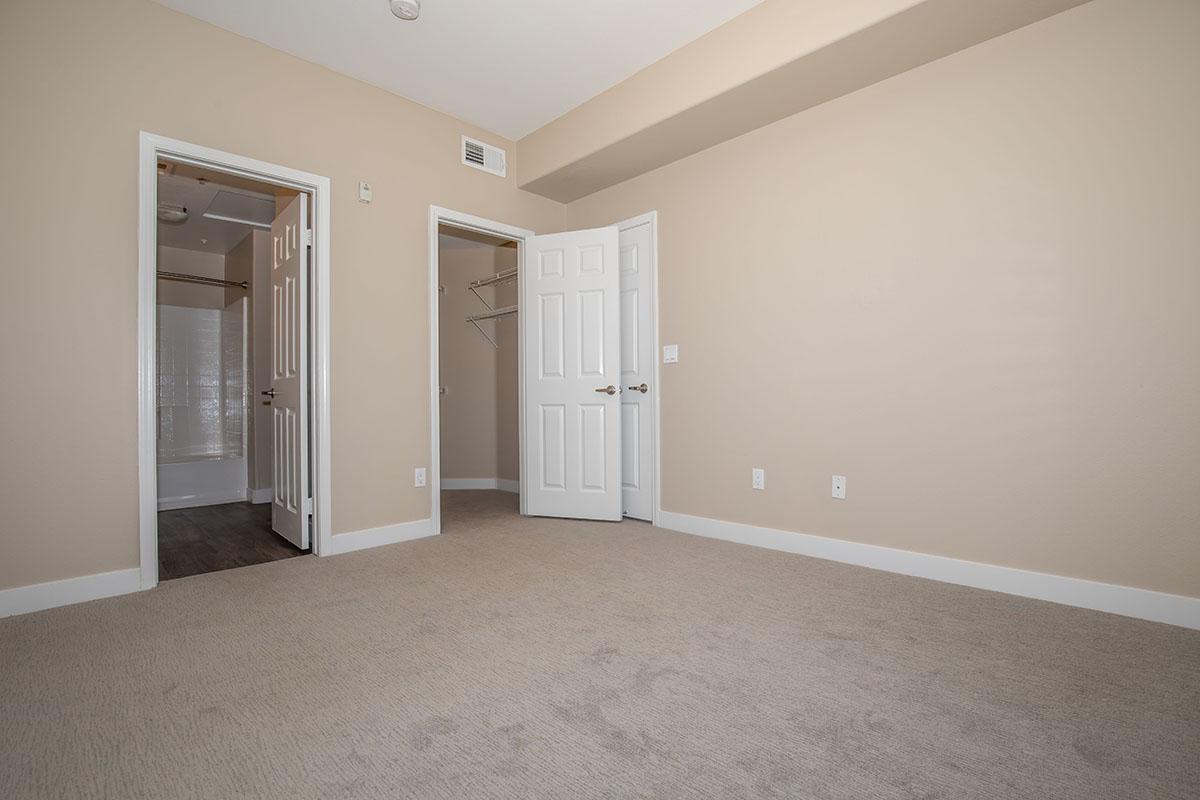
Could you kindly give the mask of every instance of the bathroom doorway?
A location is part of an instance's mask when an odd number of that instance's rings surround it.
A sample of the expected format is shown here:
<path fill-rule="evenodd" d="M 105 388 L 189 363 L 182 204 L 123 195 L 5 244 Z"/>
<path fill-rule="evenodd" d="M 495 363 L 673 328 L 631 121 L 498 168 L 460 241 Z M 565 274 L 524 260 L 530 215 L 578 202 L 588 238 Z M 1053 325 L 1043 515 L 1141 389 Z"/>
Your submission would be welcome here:
<path fill-rule="evenodd" d="M 276 559 L 280 538 L 302 552 L 332 555 L 329 384 L 330 181 L 327 177 L 141 131 L 139 135 L 138 316 L 138 419 L 139 541 L 141 588 L 150 589 L 159 582 L 160 513 L 189 508 L 192 515 L 222 511 L 221 493 L 232 489 L 235 506 L 198 524 L 189 519 L 181 539 L 199 540 L 202 546 L 191 552 L 196 565 L 163 572 L 165 578 Z M 177 401 L 197 404 L 198 413 L 183 412 L 185 435 L 168 432 L 159 420 L 160 377 L 170 385 L 171 374 L 159 370 L 160 286 L 187 284 L 219 290 L 221 322 L 207 324 L 224 330 L 206 341 L 222 340 L 220 356 L 195 365 L 195 374 L 207 370 L 207 388 Z M 254 240 L 236 229 L 223 244 L 234 258 L 215 275 L 214 263 L 193 262 L 193 273 L 160 267 L 159 224 L 172 223 L 182 229 L 193 213 L 206 223 L 234 223 L 269 232 L 267 279 L 254 272 Z M 202 205 L 178 208 L 165 193 L 159 205 L 160 179 L 169 174 L 218 188 Z M 269 518 L 270 549 L 259 543 L 237 548 L 222 545 L 223 536 L 259 523 L 255 513 Z M 163 467 L 200 461 L 227 462 L 186 468 L 190 489 L 164 476 L 160 493 L 160 442 L 171 446 Z M 250 248 L 249 277 L 240 277 L 238 271 L 238 246 Z M 186 351 L 188 325 L 180 323 L 175 346 Z M 264 431 L 269 433 L 269 456 L 258 444 Z M 206 548 L 228 557 L 198 555 Z M 238 327 L 238 300 L 242 301 L 242 325 Z M 214 239 L 195 230 L 196 239 Z M 239 482 L 245 459 L 244 488 Z M 240 337 L 243 357 L 236 357 Z M 203 422 L 208 428 L 186 428 Z"/>
<path fill-rule="evenodd" d="M 169 579 L 297 556 L 310 551 L 310 544 L 287 514 L 276 513 L 274 499 L 280 494 L 295 507 L 306 493 L 297 485 L 308 469 L 294 470 L 287 457 L 289 448 L 299 448 L 301 426 L 286 424 L 295 414 L 277 412 L 279 368 L 295 370 L 306 334 L 281 342 L 288 315 L 304 308 L 301 275 L 280 282 L 273 273 L 288 266 L 290 228 L 306 229 L 300 220 L 310 201 L 309 195 L 292 188 L 228 174 L 164 157 L 157 161 L 156 252 L 156 456 L 159 580 Z M 297 325 L 307 326 L 307 314 Z"/>

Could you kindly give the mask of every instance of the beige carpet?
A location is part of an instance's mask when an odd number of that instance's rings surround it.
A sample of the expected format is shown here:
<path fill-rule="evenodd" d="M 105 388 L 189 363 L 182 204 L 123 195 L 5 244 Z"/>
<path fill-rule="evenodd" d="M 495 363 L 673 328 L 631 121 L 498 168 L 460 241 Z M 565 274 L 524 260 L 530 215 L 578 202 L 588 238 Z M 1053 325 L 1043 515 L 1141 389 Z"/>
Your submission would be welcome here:
<path fill-rule="evenodd" d="M 635 522 L 616 525 L 518 518 L 512 494 L 447 492 L 446 535 L 327 559 L 305 557 L 168 582 L 156 590 L 0 621 L 0 798 L 750 798 L 1200 798 L 1200 633 L 662 531 Z"/>

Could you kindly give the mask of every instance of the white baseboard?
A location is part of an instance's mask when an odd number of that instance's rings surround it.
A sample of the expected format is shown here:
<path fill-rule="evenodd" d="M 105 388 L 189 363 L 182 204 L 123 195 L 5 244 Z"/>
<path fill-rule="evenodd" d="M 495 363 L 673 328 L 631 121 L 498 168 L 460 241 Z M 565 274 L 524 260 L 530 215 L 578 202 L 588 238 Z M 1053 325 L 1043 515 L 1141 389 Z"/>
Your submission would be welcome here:
<path fill-rule="evenodd" d="M 253 504 L 262 504 L 271 502 L 273 493 L 270 487 L 263 489 L 248 489 L 246 495 L 246 500 Z"/>
<path fill-rule="evenodd" d="M 1026 597 L 1200 630 L 1200 599 L 1093 581 L 962 560 L 806 534 L 662 511 L 658 526 L 667 529 L 897 573 Z"/>
<path fill-rule="evenodd" d="M 321 555 L 334 555 L 422 538 L 434 535 L 432 519 L 419 520 L 346 533 L 335 534 L 330 537 L 331 541 L 329 552 Z"/>
<path fill-rule="evenodd" d="M 444 478 L 441 482 L 441 490 L 497 490 L 515 493 L 519 493 L 519 481 L 499 478 Z"/>
<path fill-rule="evenodd" d="M 158 511 L 198 507 L 221 504 L 240 502 L 244 502 L 248 499 L 246 490 L 239 491 L 199 494 L 162 498 L 158 499 Z"/>
<path fill-rule="evenodd" d="M 134 592 L 142 589 L 140 568 L 132 568 L 13 588 L 0 590 L 0 618 Z"/>

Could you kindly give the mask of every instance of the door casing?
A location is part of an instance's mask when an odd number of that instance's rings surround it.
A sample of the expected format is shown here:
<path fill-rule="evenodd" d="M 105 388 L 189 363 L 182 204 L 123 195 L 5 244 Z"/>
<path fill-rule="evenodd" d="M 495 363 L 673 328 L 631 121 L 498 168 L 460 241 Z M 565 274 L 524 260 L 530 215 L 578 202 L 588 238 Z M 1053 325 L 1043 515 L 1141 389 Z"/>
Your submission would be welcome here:
<path fill-rule="evenodd" d="M 310 344 L 308 378 L 312 399 L 311 461 L 314 473 L 312 477 L 312 550 L 317 556 L 332 555 L 329 386 L 330 260 L 330 180 L 326 177 L 143 131 L 139 132 L 138 231 L 138 435 L 139 557 L 142 589 L 150 589 L 158 583 L 156 402 L 157 192 L 157 165 L 159 157 L 287 187 L 310 194 L 313 201 L 312 284 L 309 288 Z"/>
<path fill-rule="evenodd" d="M 440 395 L 439 334 L 440 316 L 438 227 L 443 224 L 452 227 L 491 235 L 516 241 L 518 248 L 517 257 L 518 281 L 523 274 L 523 263 L 526 239 L 535 235 L 533 231 L 453 210 L 431 205 L 429 213 L 428 246 L 429 269 L 428 278 L 428 294 L 430 349 L 429 359 L 430 419 L 430 457 L 426 483 L 431 495 L 431 527 L 433 534 L 441 534 L 440 420 Z M 518 323 L 518 370 L 520 375 L 524 375 L 524 328 Z M 520 487 L 526 486 L 526 466 L 523 448 L 518 457 Z M 523 412 L 519 417 L 518 441 L 523 441 L 525 421 Z M 519 407 L 524 408 L 524 386 L 519 386 Z M 520 513 L 526 513 L 524 490 L 520 494 Z"/>

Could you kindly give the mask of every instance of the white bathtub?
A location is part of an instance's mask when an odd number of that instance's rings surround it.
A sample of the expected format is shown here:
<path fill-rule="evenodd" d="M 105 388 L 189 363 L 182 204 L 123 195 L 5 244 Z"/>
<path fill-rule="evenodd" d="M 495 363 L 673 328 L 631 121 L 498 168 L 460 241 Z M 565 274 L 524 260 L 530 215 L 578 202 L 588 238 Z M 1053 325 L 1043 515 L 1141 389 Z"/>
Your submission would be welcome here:
<path fill-rule="evenodd" d="M 158 458 L 157 481 L 158 508 L 162 510 L 245 501 L 248 487 L 246 366 L 247 362 L 247 304 L 244 297 L 221 309 L 158 305 Z"/>
<path fill-rule="evenodd" d="M 247 461 L 245 457 L 210 457 L 197 459 L 160 461 L 157 468 L 158 510 L 174 509 L 243 501 L 247 501 Z"/>

